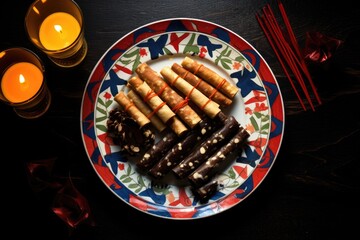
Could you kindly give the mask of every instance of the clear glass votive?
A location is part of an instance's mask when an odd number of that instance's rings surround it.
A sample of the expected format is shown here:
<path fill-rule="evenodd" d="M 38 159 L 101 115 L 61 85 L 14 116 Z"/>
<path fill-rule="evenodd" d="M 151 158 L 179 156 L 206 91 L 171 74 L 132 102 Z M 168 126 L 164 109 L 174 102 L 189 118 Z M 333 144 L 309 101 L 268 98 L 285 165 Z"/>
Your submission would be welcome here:
<path fill-rule="evenodd" d="M 12 107 L 18 116 L 27 119 L 35 119 L 45 114 L 49 108 L 51 101 L 51 94 L 47 86 L 44 73 L 45 71 L 43 63 L 39 57 L 33 52 L 25 48 L 10 48 L 0 52 L 0 78 L 1 82 L 0 87 L 0 101 Z"/>
<path fill-rule="evenodd" d="M 61 67 L 74 67 L 81 63 L 85 57 L 88 49 L 86 40 L 84 34 L 84 24 L 82 11 L 76 2 L 72 0 L 37 0 L 30 5 L 25 18 L 25 28 L 32 43 L 43 52 L 57 65 Z"/>

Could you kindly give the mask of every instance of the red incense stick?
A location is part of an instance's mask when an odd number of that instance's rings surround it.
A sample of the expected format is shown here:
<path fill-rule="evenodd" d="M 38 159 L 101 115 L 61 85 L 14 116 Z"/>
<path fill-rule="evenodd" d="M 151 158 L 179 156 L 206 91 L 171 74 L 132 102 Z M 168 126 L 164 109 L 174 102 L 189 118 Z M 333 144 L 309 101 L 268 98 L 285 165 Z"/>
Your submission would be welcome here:
<path fill-rule="evenodd" d="M 284 22 L 289 35 L 293 46 L 294 46 L 296 52 L 297 52 L 299 59 L 301 59 L 302 66 L 305 74 L 308 79 L 313 91 L 316 98 L 319 104 L 321 104 L 321 100 L 318 94 L 315 86 L 309 72 L 308 71 L 306 64 L 303 58 L 302 57 L 299 45 L 297 41 L 290 23 L 283 5 L 280 0 L 278 0 L 278 6 Z"/>
<path fill-rule="evenodd" d="M 292 79 L 289 74 L 285 65 L 281 57 L 277 51 L 272 39 L 271 38 L 268 32 L 259 16 L 256 13 L 256 17 L 259 23 L 259 24 L 264 32 L 270 44 L 274 50 L 275 53 L 280 63 L 282 68 L 290 83 L 301 105 L 304 110 L 306 111 L 306 108 L 294 84 Z"/>

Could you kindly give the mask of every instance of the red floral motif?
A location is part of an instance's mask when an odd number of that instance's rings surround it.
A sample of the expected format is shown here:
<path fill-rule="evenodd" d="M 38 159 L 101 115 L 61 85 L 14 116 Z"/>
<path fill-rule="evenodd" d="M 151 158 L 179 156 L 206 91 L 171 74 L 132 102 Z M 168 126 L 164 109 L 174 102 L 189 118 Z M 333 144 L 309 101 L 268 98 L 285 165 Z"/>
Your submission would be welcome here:
<path fill-rule="evenodd" d="M 205 57 L 207 52 L 208 52 L 206 48 L 203 46 L 202 46 L 200 50 L 199 56 L 200 58 L 204 58 Z"/>
<path fill-rule="evenodd" d="M 108 92 L 105 92 L 104 94 L 104 98 L 107 100 L 111 99 L 112 95 Z"/>
<path fill-rule="evenodd" d="M 245 128 L 250 134 L 256 131 L 255 130 L 255 129 L 253 125 L 251 124 L 246 124 Z"/>
<path fill-rule="evenodd" d="M 117 72 L 121 71 L 125 73 L 130 75 L 132 74 L 132 70 L 123 66 L 116 64 L 115 65 L 115 72 Z"/>
<path fill-rule="evenodd" d="M 256 102 L 262 102 L 266 100 L 266 96 L 265 93 L 261 92 L 262 91 L 253 90 L 254 95 L 255 96 L 251 98 L 244 103 L 247 104 L 248 104 Z"/>
<path fill-rule="evenodd" d="M 189 36 L 189 33 L 186 33 L 180 36 L 179 36 L 175 33 L 171 33 L 170 36 L 170 42 L 169 44 L 173 46 L 177 53 L 178 51 L 179 53 L 179 45 L 181 42 L 182 41 L 188 36 Z"/>
<path fill-rule="evenodd" d="M 245 107 L 245 114 L 253 115 L 252 114 L 253 112 L 251 108 L 247 107 Z"/>
<path fill-rule="evenodd" d="M 243 64 L 239 62 L 235 61 L 233 64 L 233 68 L 234 70 L 238 70 L 243 69 Z"/>
<path fill-rule="evenodd" d="M 256 105 L 254 109 L 254 112 L 260 112 L 268 109 L 268 106 L 265 105 L 265 103 L 260 103 L 262 104 L 256 103 Z"/>
<path fill-rule="evenodd" d="M 181 204 L 183 206 L 190 206 L 192 205 L 192 201 L 191 200 L 187 195 L 184 188 L 180 188 L 179 191 L 179 196 L 178 200 L 176 200 L 170 203 L 169 205 L 172 206 L 178 206 L 176 205 Z"/>
<path fill-rule="evenodd" d="M 247 144 L 254 147 L 256 152 L 261 156 L 263 151 L 262 150 L 262 146 L 263 148 L 266 144 L 267 140 L 266 138 L 258 138 L 255 140 L 247 142 L 249 143 Z"/>
<path fill-rule="evenodd" d="M 118 169 L 122 171 L 123 169 L 124 171 L 124 164 L 123 163 L 119 163 L 118 165 Z"/>
<path fill-rule="evenodd" d="M 141 57 L 143 57 L 148 55 L 146 49 L 144 48 L 140 48 L 139 53 Z"/>

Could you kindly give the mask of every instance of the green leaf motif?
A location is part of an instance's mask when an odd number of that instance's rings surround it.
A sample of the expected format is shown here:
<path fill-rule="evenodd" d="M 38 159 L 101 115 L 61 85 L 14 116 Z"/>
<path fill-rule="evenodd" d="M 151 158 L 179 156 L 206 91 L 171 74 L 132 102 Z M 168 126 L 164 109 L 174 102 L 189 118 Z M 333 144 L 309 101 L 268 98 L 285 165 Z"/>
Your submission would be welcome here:
<path fill-rule="evenodd" d="M 139 55 L 140 49 L 138 48 L 137 47 L 134 51 L 130 52 L 127 53 L 122 56 L 125 58 L 131 58 L 136 55 Z"/>
<path fill-rule="evenodd" d="M 107 119 L 108 117 L 106 115 L 101 117 L 96 118 L 96 122 L 101 122 Z"/>
<path fill-rule="evenodd" d="M 131 183 L 133 184 L 129 184 L 128 187 L 132 189 L 139 187 L 139 184 L 135 183 Z"/>
<path fill-rule="evenodd" d="M 267 123 L 263 125 L 262 124 L 261 131 L 266 130 L 270 129 L 269 128 L 269 123 Z"/>
<path fill-rule="evenodd" d="M 235 181 L 231 184 L 226 186 L 226 188 L 236 188 L 240 185 L 239 182 Z"/>
<path fill-rule="evenodd" d="M 108 100 L 107 102 L 106 100 L 105 107 L 108 108 L 109 108 L 113 102 L 113 100 Z"/>
<path fill-rule="evenodd" d="M 232 167 L 228 172 L 228 175 L 230 179 L 235 179 L 236 175 Z"/>
<path fill-rule="evenodd" d="M 122 175 L 121 175 L 119 179 L 122 180 L 127 177 L 129 176 L 125 174 L 124 174 Z"/>
<path fill-rule="evenodd" d="M 119 60 L 122 64 L 126 66 L 127 65 L 131 63 L 133 61 L 129 59 L 126 59 L 128 60 L 121 58 Z"/>
<path fill-rule="evenodd" d="M 107 132 L 107 128 L 103 125 L 99 125 L 101 124 L 97 125 L 96 124 L 96 128 L 103 132 Z"/>
<path fill-rule="evenodd" d="M 163 49 L 166 55 L 173 55 L 173 54 L 170 50 L 165 47 Z"/>
<path fill-rule="evenodd" d="M 130 164 L 126 165 L 128 166 L 127 171 L 127 175 L 130 176 L 131 175 L 131 171 L 132 169 Z"/>
<path fill-rule="evenodd" d="M 189 41 L 184 48 L 183 54 L 184 53 L 191 53 L 198 54 L 199 52 L 199 48 L 196 44 L 194 45 L 195 34 L 192 34 L 190 39 Z"/>
<path fill-rule="evenodd" d="M 103 106 L 105 106 L 105 105 L 104 101 L 100 98 L 98 98 L 98 103 Z"/>
<path fill-rule="evenodd" d="M 227 64 L 230 64 L 231 66 L 232 62 L 230 59 L 227 59 L 223 58 L 222 60 L 221 58 L 221 63 L 222 67 L 228 70 L 231 70 L 231 67 Z"/>
<path fill-rule="evenodd" d="M 241 62 L 246 59 L 241 55 L 237 56 L 235 59 L 235 61 L 240 62 Z"/>
<path fill-rule="evenodd" d="M 132 181 L 132 178 L 131 177 L 127 177 L 121 181 L 124 183 L 128 183 Z"/>
<path fill-rule="evenodd" d="M 253 112 L 253 113 L 259 120 L 263 115 L 263 114 L 259 112 Z"/>
<path fill-rule="evenodd" d="M 108 115 L 107 114 L 106 110 L 103 109 L 99 107 L 96 107 L 96 110 L 104 115 Z"/>
<path fill-rule="evenodd" d="M 140 176 L 139 174 L 137 179 L 140 186 L 141 185 L 143 187 L 145 187 L 145 183 L 141 175 Z"/>
<path fill-rule="evenodd" d="M 259 129 L 259 127 L 257 123 L 257 122 L 253 116 L 251 116 L 250 119 L 250 121 L 256 131 L 260 130 Z"/>
<path fill-rule="evenodd" d="M 137 55 L 134 61 L 134 63 L 132 67 L 132 72 L 135 72 L 136 69 L 141 62 L 140 59 L 140 55 Z"/>

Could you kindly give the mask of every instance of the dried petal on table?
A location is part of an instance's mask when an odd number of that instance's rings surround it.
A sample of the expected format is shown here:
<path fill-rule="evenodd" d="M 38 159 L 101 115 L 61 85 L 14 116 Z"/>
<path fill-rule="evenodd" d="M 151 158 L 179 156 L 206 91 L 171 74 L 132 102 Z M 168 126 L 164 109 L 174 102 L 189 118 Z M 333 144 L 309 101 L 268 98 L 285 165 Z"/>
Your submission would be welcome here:
<path fill-rule="evenodd" d="M 335 52 L 343 43 L 343 41 L 338 39 L 327 36 L 319 32 L 307 32 L 306 37 L 306 43 L 304 51 L 305 59 L 311 62 L 317 63 L 321 63 L 326 61 L 333 56 Z"/>

